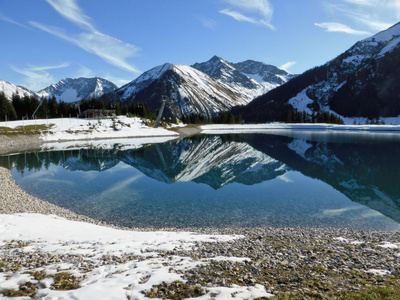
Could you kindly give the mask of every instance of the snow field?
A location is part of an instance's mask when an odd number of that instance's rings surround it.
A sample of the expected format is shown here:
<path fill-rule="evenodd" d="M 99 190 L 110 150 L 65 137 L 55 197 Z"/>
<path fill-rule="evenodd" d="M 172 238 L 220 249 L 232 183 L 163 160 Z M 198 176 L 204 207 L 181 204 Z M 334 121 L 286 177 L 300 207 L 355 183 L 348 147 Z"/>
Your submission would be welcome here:
<path fill-rule="evenodd" d="M 208 260 L 194 260 L 188 257 L 170 256 L 160 256 L 157 252 L 178 249 L 189 250 L 197 242 L 230 241 L 241 236 L 215 235 L 201 235 L 188 232 L 174 232 L 164 231 L 144 232 L 120 230 L 77 221 L 71 221 L 52 215 L 30 214 L 22 214 L 8 215 L 0 214 L 0 245 L 4 245 L 4 240 L 16 240 L 29 241 L 28 245 L 14 250 L 28 253 L 34 251 L 40 251 L 58 255 L 66 254 L 75 255 L 83 255 L 84 260 L 92 262 L 96 265 L 93 270 L 87 273 L 83 273 L 74 265 L 60 262 L 55 264 L 34 269 L 29 271 L 43 271 L 47 274 L 54 274 L 61 271 L 67 272 L 84 279 L 80 282 L 81 288 L 68 291 L 60 291 L 49 289 L 53 281 L 51 277 L 43 279 L 41 287 L 38 291 L 38 296 L 44 299 L 127 299 L 128 295 L 132 299 L 144 299 L 143 291 L 163 282 L 184 281 L 176 271 L 189 269 L 208 262 Z M 257 285 L 253 287 L 242 287 L 236 286 L 207 288 L 209 293 L 197 299 L 209 299 L 211 293 L 218 295 L 214 299 L 232 299 L 232 293 L 236 293 L 236 298 L 270 297 L 263 286 Z M 33 277 L 26 273 L 27 269 L 21 269 L 15 273 L 5 272 L 0 274 L 0 290 L 9 289 L 18 289 L 19 285 L 29 281 L 34 281 Z M 114 256 L 121 256 L 126 254 L 133 254 L 146 259 L 131 260 L 121 264 L 102 265 L 100 259 L 103 255 Z M 223 257 L 218 259 L 242 261 L 246 258 Z"/>
<path fill-rule="evenodd" d="M 45 125 L 49 127 L 49 129 L 41 133 L 40 138 L 46 142 L 69 141 L 90 140 L 99 139 L 143 137 L 177 137 L 179 134 L 162 128 L 153 128 L 146 126 L 140 118 L 132 118 L 119 116 L 112 119 L 85 119 L 69 118 L 47 119 L 0 122 L 0 127 L 5 127 L 14 128 L 26 126 Z"/>

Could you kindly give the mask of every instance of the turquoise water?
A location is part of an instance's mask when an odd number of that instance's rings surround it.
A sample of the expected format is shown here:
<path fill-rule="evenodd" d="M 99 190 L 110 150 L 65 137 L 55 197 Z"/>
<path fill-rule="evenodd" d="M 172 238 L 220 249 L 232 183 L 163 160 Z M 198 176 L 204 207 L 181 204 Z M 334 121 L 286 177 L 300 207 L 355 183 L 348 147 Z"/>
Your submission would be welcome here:
<path fill-rule="evenodd" d="M 321 132 L 292 131 L 276 132 L 265 134 L 198 136 L 176 142 L 146 145 L 139 149 L 119 150 L 121 145 L 116 144 L 113 149 L 82 149 L 26 153 L 0 157 L 0 164 L 11 169 L 12 174 L 17 183 L 29 193 L 53 203 L 93 218 L 129 227 L 226 227 L 230 226 L 347 227 L 361 229 L 400 231 L 400 138 L 395 134 L 336 134 Z"/>

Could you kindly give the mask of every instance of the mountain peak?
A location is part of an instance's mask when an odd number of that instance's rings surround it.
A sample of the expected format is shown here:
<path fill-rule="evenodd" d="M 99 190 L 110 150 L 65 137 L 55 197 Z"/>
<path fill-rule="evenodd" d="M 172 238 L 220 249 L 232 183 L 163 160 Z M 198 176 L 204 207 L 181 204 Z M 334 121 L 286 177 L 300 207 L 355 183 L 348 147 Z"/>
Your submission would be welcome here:
<path fill-rule="evenodd" d="M 79 101 L 85 98 L 99 97 L 106 93 L 114 91 L 118 87 L 110 81 L 99 77 L 89 78 L 85 78 L 81 77 L 79 78 L 64 78 L 57 83 L 53 84 L 46 88 L 38 92 L 39 95 L 50 98 L 54 96 L 58 101 L 73 102 Z"/>
<path fill-rule="evenodd" d="M 165 64 L 157 66 L 145 72 L 138 77 L 134 80 L 128 83 L 120 88 L 117 93 L 120 95 L 121 99 L 125 100 L 131 97 L 138 92 L 146 88 L 152 83 L 164 75 L 168 71 L 173 69 L 174 65 L 170 63 L 165 63 Z"/>
<path fill-rule="evenodd" d="M 391 40 L 396 37 L 400 36 L 400 22 L 396 24 L 395 24 L 387 29 L 378 33 L 371 37 L 366 39 L 367 40 L 374 40 L 378 42 L 387 42 Z"/>
<path fill-rule="evenodd" d="M 22 97 L 26 95 L 29 96 L 35 96 L 39 97 L 39 95 L 35 92 L 28 89 L 22 86 L 17 86 L 6 81 L 2 80 L 0 80 L 0 92 L 4 92 L 4 93 L 9 100 L 11 101 L 13 94 L 17 94 L 21 96 Z"/>

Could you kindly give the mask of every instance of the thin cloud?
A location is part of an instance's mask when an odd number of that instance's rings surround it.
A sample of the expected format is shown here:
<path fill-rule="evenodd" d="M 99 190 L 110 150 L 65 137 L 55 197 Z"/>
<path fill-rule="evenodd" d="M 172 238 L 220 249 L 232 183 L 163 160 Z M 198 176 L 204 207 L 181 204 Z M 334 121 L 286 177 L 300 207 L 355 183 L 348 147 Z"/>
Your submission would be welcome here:
<path fill-rule="evenodd" d="M 234 9 L 230 8 L 224 9 L 219 12 L 233 18 L 238 21 L 247 22 L 258 25 L 266 26 L 272 29 L 276 29 L 271 23 L 273 12 L 273 8 L 269 1 L 267 0 L 222 0 L 226 3 L 230 4 Z"/>
<path fill-rule="evenodd" d="M 201 18 L 199 19 L 202 24 L 205 28 L 209 28 L 212 29 L 216 27 L 217 26 L 217 22 L 216 21 L 212 19 Z"/>
<path fill-rule="evenodd" d="M 289 70 L 292 66 L 296 64 L 298 62 L 288 62 L 284 64 L 279 67 L 279 69 L 286 70 L 284 71 L 289 72 Z"/>
<path fill-rule="evenodd" d="M 25 76 L 24 85 L 31 90 L 38 91 L 54 83 L 53 75 L 46 71 L 50 70 L 64 68 L 65 68 L 71 65 L 68 63 L 63 63 L 63 64 L 52 66 L 36 66 L 30 65 L 26 68 L 19 68 L 13 65 L 9 67 L 16 72 Z"/>
<path fill-rule="evenodd" d="M 0 20 L 6 22 L 22 27 L 26 29 L 32 30 L 33 29 L 23 24 L 17 22 L 5 15 L 1 12 L 0 13 Z"/>
<path fill-rule="evenodd" d="M 242 21 L 251 23 L 256 24 L 259 22 L 253 18 L 247 17 L 239 12 L 230 10 L 231 9 L 223 9 L 225 10 L 221 10 L 220 13 L 227 15 L 233 18 L 238 21 Z"/>
<path fill-rule="evenodd" d="M 329 0 L 324 3 L 331 14 L 331 15 L 339 18 L 346 17 L 348 21 L 358 25 L 358 27 L 363 27 L 366 29 L 372 30 L 375 32 L 384 30 L 398 22 L 400 17 L 400 0 Z"/>
<path fill-rule="evenodd" d="M 81 64 L 79 64 L 80 69 L 79 69 L 77 78 L 78 77 L 89 78 L 96 76 L 95 75 L 95 73 L 89 68 Z"/>
<path fill-rule="evenodd" d="M 136 56 L 140 50 L 138 47 L 125 42 L 96 30 L 89 17 L 85 15 L 78 5 L 76 4 L 75 0 L 66 1 L 56 0 L 47 0 L 48 3 L 63 17 L 86 31 L 74 36 L 57 27 L 44 25 L 37 22 L 31 21 L 29 24 L 41 30 L 65 40 L 79 47 L 87 52 L 95 55 L 101 58 L 108 63 L 117 67 L 137 74 L 137 73 L 141 72 L 128 62 L 127 59 Z"/>
<path fill-rule="evenodd" d="M 81 9 L 74 0 L 67 1 L 63 0 L 47 0 L 47 3 L 51 5 L 59 14 L 68 20 L 74 23 L 80 27 L 90 31 L 96 31 L 94 27 L 91 23 L 91 19 L 83 13 Z"/>
<path fill-rule="evenodd" d="M 343 1 L 351 4 L 367 6 L 374 6 L 382 2 L 380 1 L 382 0 L 343 0 Z"/>
<path fill-rule="evenodd" d="M 328 22 L 324 23 L 315 23 L 316 26 L 326 29 L 327 32 L 338 32 L 345 33 L 353 35 L 371 35 L 371 33 L 366 31 L 361 31 L 355 30 L 346 25 L 338 23 L 333 23 Z"/>

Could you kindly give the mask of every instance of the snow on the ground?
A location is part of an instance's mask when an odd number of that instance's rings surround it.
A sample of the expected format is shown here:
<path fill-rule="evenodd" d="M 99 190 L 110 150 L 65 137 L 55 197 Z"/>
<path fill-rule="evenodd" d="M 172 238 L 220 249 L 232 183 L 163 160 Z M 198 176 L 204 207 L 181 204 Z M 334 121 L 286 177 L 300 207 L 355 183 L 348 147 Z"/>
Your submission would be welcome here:
<path fill-rule="evenodd" d="M 370 269 L 366 272 L 368 273 L 372 273 L 370 274 L 381 276 L 385 276 L 390 275 L 390 271 L 386 270 L 376 269 Z"/>
<path fill-rule="evenodd" d="M 112 119 L 87 119 L 67 118 L 49 119 L 27 120 L 16 121 L 0 122 L 0 127 L 5 127 L 14 128 L 26 126 L 45 125 L 49 126 L 50 128 L 41 134 L 41 139 L 47 142 L 74 140 L 103 139 L 111 138 L 154 137 L 164 136 L 177 137 L 178 133 L 170 131 L 160 127 L 158 128 L 153 128 L 146 126 L 140 118 L 132 118 L 121 116 L 119 116 Z"/>
<path fill-rule="evenodd" d="M 265 124 L 222 124 L 204 125 L 200 127 L 203 130 L 202 133 L 219 134 L 230 132 L 228 131 L 241 133 L 254 132 L 262 132 L 268 130 L 313 130 L 333 132 L 352 132 L 356 131 L 373 132 L 393 132 L 400 131 L 400 125 L 342 125 L 318 123 L 267 123 Z"/>
<path fill-rule="evenodd" d="M 128 299 L 145 299 L 141 291 L 148 290 L 154 285 L 177 280 L 184 281 L 176 271 L 192 268 L 199 264 L 208 263 L 203 260 L 194 260 L 188 257 L 168 256 L 159 256 L 157 251 L 162 250 L 166 251 L 174 249 L 190 249 L 198 241 L 228 241 L 240 237 L 224 235 L 202 235 L 186 232 L 157 231 L 153 232 L 127 231 L 76 221 L 70 221 L 56 216 L 35 214 L 18 214 L 10 215 L 0 214 L 0 245 L 4 245 L 4 241 L 18 240 L 29 241 L 29 245 L 14 250 L 28 253 L 32 251 L 39 251 L 60 255 L 64 254 L 77 255 L 83 255 L 85 260 L 89 260 L 98 264 L 92 271 L 84 274 L 70 264 L 60 263 L 28 271 L 43 270 L 48 274 L 54 274 L 62 270 L 78 276 L 85 276 L 79 289 L 67 291 L 58 291 L 50 289 L 52 282 L 51 278 L 44 279 L 37 295 L 43 299 Z M 243 298 L 268 297 L 273 295 L 267 293 L 263 286 L 257 285 L 253 287 L 244 287 L 236 286 L 207 288 L 208 294 L 198 299 L 209 299 L 211 293 L 219 295 L 214 299 L 231 299 L 236 292 L 236 298 Z M 0 273 L 0 290 L 9 289 L 18 289 L 19 284 L 34 280 L 24 267 L 15 273 L 5 272 Z M 100 259 L 103 255 L 120 256 L 125 254 L 133 254 L 145 258 L 114 265 L 101 265 Z M 235 261 L 240 261 L 245 258 L 231 258 Z"/>
<path fill-rule="evenodd" d="M 308 113 L 310 116 L 312 113 L 312 111 L 309 107 L 308 109 L 308 105 L 314 102 L 314 101 L 307 96 L 306 90 L 303 90 L 294 97 L 289 100 L 288 103 L 289 104 L 293 106 L 293 108 L 294 108 L 299 111 L 304 111 Z"/>
<path fill-rule="evenodd" d="M 385 242 L 384 244 L 380 245 L 379 246 L 383 248 L 387 248 L 396 249 L 400 248 L 400 243 L 398 244 L 391 243 L 389 242 Z"/>
<path fill-rule="evenodd" d="M 111 139 L 81 140 L 76 141 L 52 142 L 48 142 L 42 145 L 41 148 L 44 151 L 74 150 L 78 150 L 84 148 L 108 149 L 112 149 L 116 151 L 123 151 L 135 149 L 139 149 L 145 145 L 148 144 L 164 143 L 176 138 L 175 136 L 161 136 L 157 137 L 143 137 Z"/>

